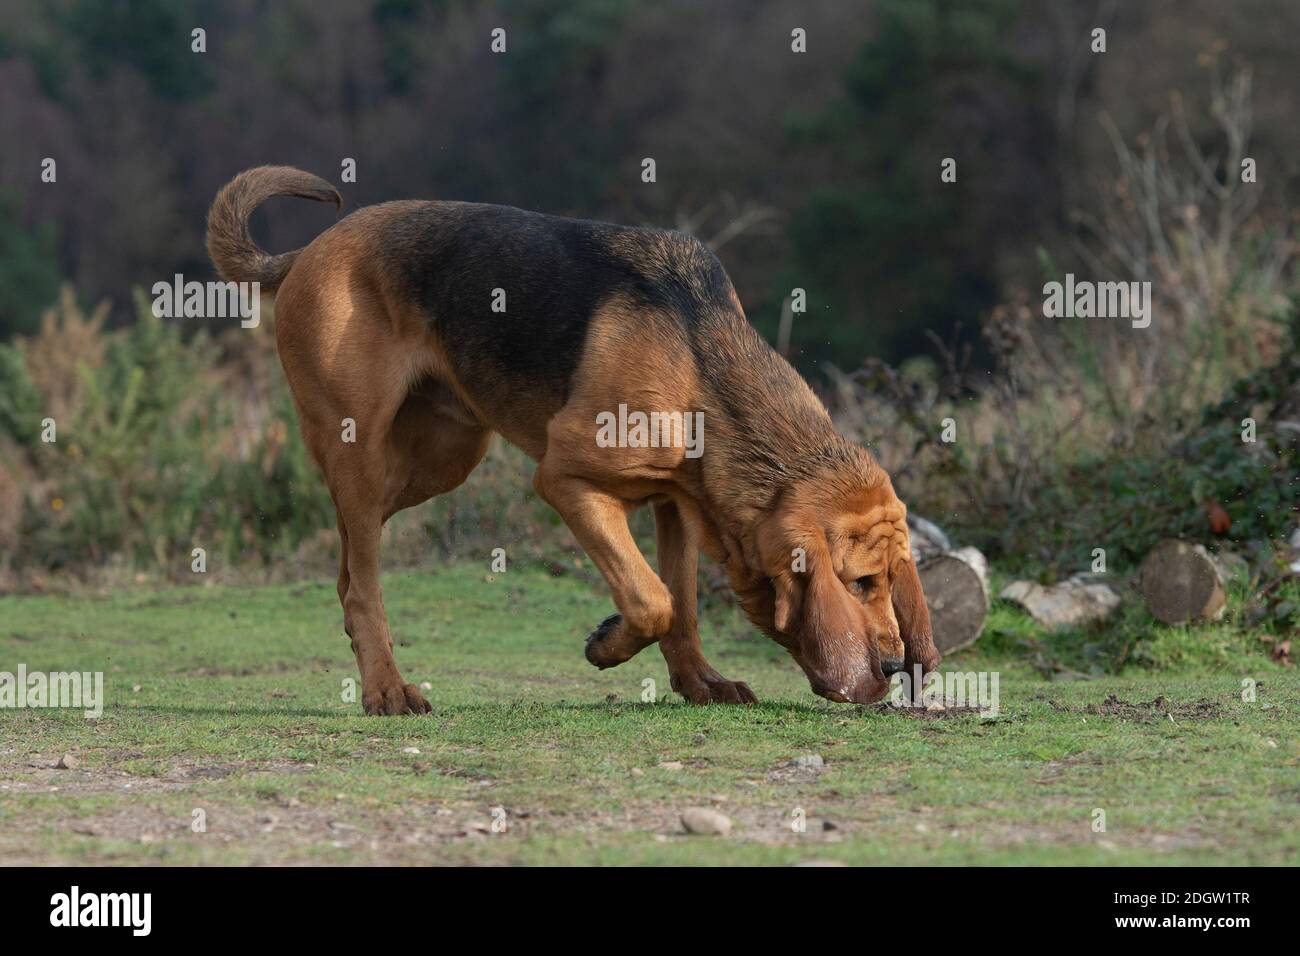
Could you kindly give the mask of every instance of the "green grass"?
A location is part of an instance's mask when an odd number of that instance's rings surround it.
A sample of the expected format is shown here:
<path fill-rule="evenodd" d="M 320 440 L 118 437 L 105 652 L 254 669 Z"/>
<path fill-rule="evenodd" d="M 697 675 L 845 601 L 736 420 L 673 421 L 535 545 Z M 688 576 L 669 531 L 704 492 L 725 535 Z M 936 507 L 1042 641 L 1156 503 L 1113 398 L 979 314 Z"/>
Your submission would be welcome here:
<path fill-rule="evenodd" d="M 815 860 L 891 864 L 1276 864 L 1294 861 L 1300 844 L 1300 678 L 1227 631 L 1158 628 L 1127 615 L 1109 634 L 1045 637 L 1022 614 L 998 604 L 978 647 L 945 662 L 946 668 L 1000 672 L 1001 715 L 918 715 L 833 705 L 813 696 L 794 663 L 726 607 L 710 607 L 703 622 L 705 652 L 724 675 L 747 680 L 764 703 L 752 708 L 692 708 L 670 694 L 664 662 L 654 647 L 620 668 L 598 673 L 581 657 L 584 634 L 610 611 L 608 598 L 581 581 L 521 568 L 489 577 L 483 565 L 462 564 L 435 571 L 391 573 L 385 597 L 405 677 L 430 684 L 431 718 L 368 719 L 342 697 L 344 680 L 356 676 L 332 582 L 245 589 L 201 586 L 103 596 L 0 598 L 0 671 L 103 670 L 107 704 L 98 721 L 67 710 L 0 710 L 0 859 L 15 863 L 583 863 L 780 864 Z M 1105 647 L 1137 639 L 1148 666 L 1092 679 L 1049 680 L 1083 673 L 1088 639 Z M 678 820 L 683 808 L 712 805 L 734 820 L 729 837 L 685 836 Z M 823 772 L 795 772 L 785 762 L 809 752 L 823 755 Z M 1242 679 L 1259 681 L 1257 701 L 1241 701 Z M 644 680 L 657 682 L 659 703 L 641 703 Z M 1163 708 L 1104 704 L 1110 694 L 1134 706 L 1165 697 Z M 495 807 L 506 813 L 507 831 L 489 832 Z M 789 826 L 800 808 L 810 823 L 802 834 Z M 53 768 L 65 752 L 77 756 L 76 769 Z M 1092 830 L 1096 809 L 1105 810 L 1105 833 Z M 207 830 L 194 833 L 195 811 L 202 811 Z"/>

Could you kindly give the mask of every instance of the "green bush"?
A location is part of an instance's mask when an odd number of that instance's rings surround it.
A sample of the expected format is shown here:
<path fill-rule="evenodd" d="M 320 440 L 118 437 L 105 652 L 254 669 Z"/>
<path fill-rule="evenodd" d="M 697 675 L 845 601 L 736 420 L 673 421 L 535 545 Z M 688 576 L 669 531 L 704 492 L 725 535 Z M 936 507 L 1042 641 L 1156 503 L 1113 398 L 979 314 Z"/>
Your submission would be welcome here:
<path fill-rule="evenodd" d="M 39 432 L 41 398 L 27 373 L 22 353 L 12 345 L 0 344 L 0 432 L 21 445 L 28 445 L 37 441 Z"/>

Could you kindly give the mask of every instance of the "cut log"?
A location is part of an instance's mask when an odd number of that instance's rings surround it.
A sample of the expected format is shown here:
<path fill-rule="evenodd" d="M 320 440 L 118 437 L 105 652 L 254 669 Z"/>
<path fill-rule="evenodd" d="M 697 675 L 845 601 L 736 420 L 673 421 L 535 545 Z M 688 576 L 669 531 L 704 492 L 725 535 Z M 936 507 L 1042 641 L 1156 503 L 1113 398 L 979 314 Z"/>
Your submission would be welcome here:
<path fill-rule="evenodd" d="M 1092 579 L 1089 574 L 1075 576 L 1052 586 L 1045 586 L 1026 580 L 1013 581 L 1001 591 L 999 598 L 1020 605 L 1039 623 L 1052 630 L 1080 626 L 1105 619 L 1117 610 L 1121 602 L 1119 595 L 1106 584 Z"/>
<path fill-rule="evenodd" d="M 989 609 L 987 566 L 984 556 L 975 548 L 967 547 L 935 555 L 919 562 L 917 569 L 930 613 L 934 641 L 937 648 L 944 655 L 972 644 L 981 634 Z"/>
<path fill-rule="evenodd" d="M 1138 585 L 1149 612 L 1158 620 L 1168 624 L 1215 620 L 1222 616 L 1226 605 L 1226 591 L 1221 570 L 1209 552 L 1201 545 L 1167 538 L 1157 544 L 1144 560 L 1140 568 Z"/>

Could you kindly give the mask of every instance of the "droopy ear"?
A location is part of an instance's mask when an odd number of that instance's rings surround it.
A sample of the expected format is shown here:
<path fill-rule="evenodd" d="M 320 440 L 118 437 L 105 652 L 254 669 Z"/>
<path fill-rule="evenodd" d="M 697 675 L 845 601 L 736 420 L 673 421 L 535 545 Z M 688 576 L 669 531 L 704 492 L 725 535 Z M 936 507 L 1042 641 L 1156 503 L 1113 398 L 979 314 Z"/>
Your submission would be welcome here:
<path fill-rule="evenodd" d="M 899 562 L 892 580 L 891 591 L 892 604 L 905 650 L 905 667 L 910 671 L 914 664 L 920 664 L 925 672 L 930 672 L 937 667 L 941 659 L 933 641 L 930 617 L 914 560 L 908 559 Z"/>
<path fill-rule="evenodd" d="M 774 626 L 778 632 L 789 635 L 795 632 L 801 608 L 803 585 L 791 571 L 783 571 L 772 579 L 775 595 Z"/>

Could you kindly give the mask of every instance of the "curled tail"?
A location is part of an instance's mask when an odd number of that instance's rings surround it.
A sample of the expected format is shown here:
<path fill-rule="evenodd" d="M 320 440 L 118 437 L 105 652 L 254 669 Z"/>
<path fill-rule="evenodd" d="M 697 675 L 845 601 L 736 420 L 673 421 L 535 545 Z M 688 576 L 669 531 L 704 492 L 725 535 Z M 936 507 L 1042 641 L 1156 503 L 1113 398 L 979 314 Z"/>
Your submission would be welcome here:
<path fill-rule="evenodd" d="M 219 191 L 209 211 L 207 230 L 207 248 L 212 262 L 224 280 L 240 282 L 258 282 L 264 292 L 273 293 L 285 279 L 301 249 L 273 256 L 254 244 L 248 230 L 248 221 L 253 211 L 268 198 L 275 196 L 293 196 L 334 203 L 338 209 L 342 208 L 342 198 L 333 186 L 319 177 L 289 166 L 262 166 L 242 172 Z"/>

